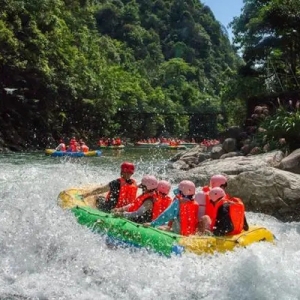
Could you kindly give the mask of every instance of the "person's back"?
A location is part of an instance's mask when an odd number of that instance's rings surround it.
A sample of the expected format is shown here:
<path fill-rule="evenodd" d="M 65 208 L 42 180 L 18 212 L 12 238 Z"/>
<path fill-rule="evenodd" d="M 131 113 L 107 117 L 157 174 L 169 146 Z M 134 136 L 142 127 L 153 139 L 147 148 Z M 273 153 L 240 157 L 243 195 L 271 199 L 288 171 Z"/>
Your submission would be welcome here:
<path fill-rule="evenodd" d="M 171 184 L 168 182 L 164 180 L 162 180 L 158 182 L 157 191 L 157 195 L 155 203 L 154 201 L 154 206 L 152 212 L 152 219 L 151 221 L 155 219 L 168 208 L 172 201 L 172 198 L 168 195 L 171 188 Z"/>
<path fill-rule="evenodd" d="M 245 210 L 243 202 L 237 198 L 228 198 L 225 193 L 223 189 L 217 187 L 212 189 L 209 193 L 209 197 L 212 202 L 214 206 L 214 212 L 210 215 L 211 221 L 211 229 L 214 235 L 220 236 L 221 235 L 232 235 L 241 233 L 243 229 L 247 230 L 248 225 L 245 222 Z"/>
<path fill-rule="evenodd" d="M 60 140 L 60 144 L 57 146 L 55 150 L 57 151 L 61 151 L 65 152 L 66 150 L 66 146 L 63 140 Z"/>
<path fill-rule="evenodd" d="M 179 234 L 186 235 L 195 234 L 197 230 L 198 222 L 198 211 L 199 205 L 195 202 L 194 198 L 195 192 L 195 187 L 194 183 L 188 180 L 184 180 L 180 182 L 177 192 L 175 190 L 175 196 L 170 206 L 160 215 L 156 219 L 150 223 L 145 225 L 146 227 L 150 225 L 154 227 L 163 225 L 172 220 L 172 231 Z"/>

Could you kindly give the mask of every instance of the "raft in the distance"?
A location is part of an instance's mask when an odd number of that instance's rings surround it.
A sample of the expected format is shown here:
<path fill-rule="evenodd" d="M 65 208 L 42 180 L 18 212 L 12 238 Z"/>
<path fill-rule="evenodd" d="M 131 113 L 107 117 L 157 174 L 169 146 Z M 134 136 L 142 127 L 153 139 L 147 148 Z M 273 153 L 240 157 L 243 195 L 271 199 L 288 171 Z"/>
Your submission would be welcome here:
<path fill-rule="evenodd" d="M 121 144 L 123 145 L 108 145 L 110 146 L 106 145 L 100 145 L 99 147 L 100 149 L 111 150 L 123 150 L 125 147 L 125 145 Z"/>
<path fill-rule="evenodd" d="M 45 154 L 52 157 L 62 157 L 66 156 L 71 157 L 95 157 L 103 155 L 101 154 L 103 153 L 99 150 L 90 151 L 86 152 L 75 152 L 61 151 L 57 151 L 54 149 L 45 149 Z"/>
<path fill-rule="evenodd" d="M 253 243 L 262 241 L 273 242 L 275 237 L 269 230 L 261 226 L 250 226 L 249 230 L 237 235 L 220 237 L 212 236 L 183 236 L 150 227 L 146 227 L 123 218 L 115 217 L 111 214 L 96 210 L 94 198 L 90 197 L 83 200 L 81 195 L 90 189 L 79 189 L 75 188 L 61 192 L 58 197 L 58 204 L 65 209 L 71 209 L 80 224 L 84 225 L 96 232 L 107 235 L 110 239 L 116 243 L 142 248 L 150 249 L 156 252 L 169 256 L 173 254 L 181 254 L 185 252 L 191 252 L 196 254 L 200 254 L 218 252 L 224 252 L 239 247 L 245 247 Z"/>

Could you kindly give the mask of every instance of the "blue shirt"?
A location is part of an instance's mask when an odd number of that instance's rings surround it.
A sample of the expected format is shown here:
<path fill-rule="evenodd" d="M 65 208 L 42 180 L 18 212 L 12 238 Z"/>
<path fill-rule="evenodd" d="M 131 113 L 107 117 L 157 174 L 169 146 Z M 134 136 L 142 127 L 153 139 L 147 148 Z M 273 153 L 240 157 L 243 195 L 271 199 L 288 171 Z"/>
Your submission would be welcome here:
<path fill-rule="evenodd" d="M 180 232 L 179 213 L 179 200 L 177 199 L 175 199 L 165 211 L 156 218 L 156 219 L 151 222 L 151 226 L 154 226 L 152 227 L 163 225 L 167 223 L 168 221 L 173 220 L 174 220 L 172 227 L 172 231 L 176 233 L 178 233 Z"/>

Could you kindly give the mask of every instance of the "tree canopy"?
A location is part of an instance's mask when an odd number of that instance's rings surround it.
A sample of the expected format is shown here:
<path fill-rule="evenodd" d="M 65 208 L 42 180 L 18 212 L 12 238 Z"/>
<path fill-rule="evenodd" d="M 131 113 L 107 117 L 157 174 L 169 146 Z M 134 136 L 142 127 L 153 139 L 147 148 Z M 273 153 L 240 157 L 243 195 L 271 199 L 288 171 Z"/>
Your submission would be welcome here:
<path fill-rule="evenodd" d="M 2 91 L 1 118 L 2 134 L 7 136 L 15 129 L 15 137 L 41 147 L 46 144 L 48 133 L 57 138 L 66 135 L 79 134 L 85 137 L 97 137 L 105 135 L 121 135 L 134 138 L 154 136 L 165 130 L 176 136 L 189 134 L 189 125 L 186 113 L 218 113 L 222 108 L 220 99 L 225 87 L 240 64 L 240 60 L 230 43 L 226 33 L 209 8 L 197 0 L 63 0 L 2 0 L 0 11 L 0 87 Z M 14 89 L 12 93 L 5 92 L 7 88 Z M 240 26 L 236 25 L 237 32 Z"/>

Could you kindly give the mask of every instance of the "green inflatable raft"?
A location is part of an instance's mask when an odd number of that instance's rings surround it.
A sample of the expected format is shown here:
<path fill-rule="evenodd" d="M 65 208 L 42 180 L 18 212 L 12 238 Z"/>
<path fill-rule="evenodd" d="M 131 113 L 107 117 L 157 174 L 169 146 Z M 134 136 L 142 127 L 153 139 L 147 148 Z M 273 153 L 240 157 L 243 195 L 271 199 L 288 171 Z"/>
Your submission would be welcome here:
<path fill-rule="evenodd" d="M 263 241 L 270 242 L 274 242 L 274 236 L 267 228 L 260 226 L 250 226 L 250 229 L 237 235 L 219 237 L 213 236 L 183 236 L 138 224 L 124 218 L 116 217 L 111 214 L 100 211 L 95 208 L 95 198 L 91 197 L 84 199 L 80 196 L 91 189 L 91 188 L 76 188 L 67 190 L 60 193 L 58 197 L 58 204 L 64 209 L 70 209 L 74 214 L 80 224 L 89 227 L 92 231 L 104 234 L 108 237 L 108 241 L 115 245 L 131 246 L 139 248 L 144 248 L 168 256 L 190 252 L 198 254 L 221 252 L 232 250 L 237 247 L 245 247 L 253 243 Z"/>

